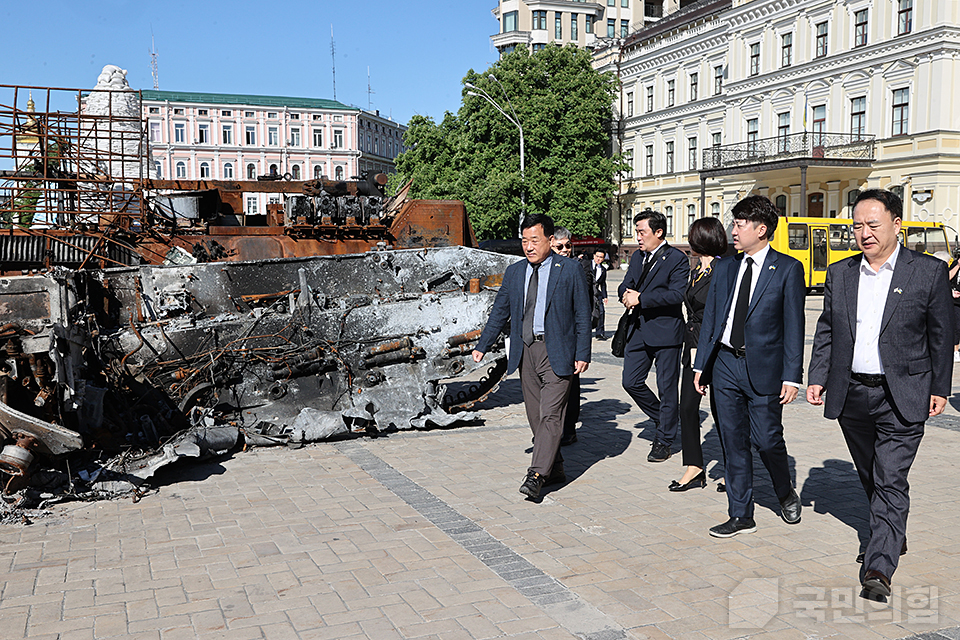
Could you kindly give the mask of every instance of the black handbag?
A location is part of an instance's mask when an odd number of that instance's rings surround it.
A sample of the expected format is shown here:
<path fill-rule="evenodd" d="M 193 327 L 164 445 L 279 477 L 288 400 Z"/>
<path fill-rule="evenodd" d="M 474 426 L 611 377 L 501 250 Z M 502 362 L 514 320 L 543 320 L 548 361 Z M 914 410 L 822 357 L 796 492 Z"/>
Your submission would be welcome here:
<path fill-rule="evenodd" d="M 619 320 L 617 329 L 611 342 L 612 353 L 615 357 L 620 358 L 624 357 L 626 345 L 636 328 L 633 316 L 633 309 L 627 309 Z"/>

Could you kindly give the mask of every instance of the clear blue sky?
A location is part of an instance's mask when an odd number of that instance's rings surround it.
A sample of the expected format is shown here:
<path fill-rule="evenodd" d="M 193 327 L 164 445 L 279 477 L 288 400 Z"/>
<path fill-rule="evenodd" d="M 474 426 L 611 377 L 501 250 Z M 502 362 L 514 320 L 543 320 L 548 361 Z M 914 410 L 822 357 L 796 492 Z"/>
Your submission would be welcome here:
<path fill-rule="evenodd" d="M 336 44 L 336 100 L 367 109 L 367 66 L 373 92 L 370 107 L 405 124 L 415 113 L 441 119 L 445 111 L 456 111 L 461 103 L 461 79 L 471 67 L 480 72 L 499 58 L 488 37 L 498 29 L 491 12 L 497 0 L 316 0 L 310 2 L 210 0 L 206 2 L 97 0 L 80 2 L 60 0 L 34 1 L 3 0 L 0 4 L 0 84 L 92 89 L 104 64 L 115 64 L 128 71 L 127 79 L 133 89 L 153 89 L 149 55 L 152 33 L 158 53 L 160 90 L 277 95 L 333 99 L 331 24 Z"/>

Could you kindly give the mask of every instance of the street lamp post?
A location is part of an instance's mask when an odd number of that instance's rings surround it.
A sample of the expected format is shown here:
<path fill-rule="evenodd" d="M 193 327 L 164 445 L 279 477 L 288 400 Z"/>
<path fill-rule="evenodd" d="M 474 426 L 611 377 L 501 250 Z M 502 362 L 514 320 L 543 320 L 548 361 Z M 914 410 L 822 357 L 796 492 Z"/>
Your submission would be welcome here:
<path fill-rule="evenodd" d="M 524 133 L 518 117 L 504 88 L 500 82 L 492 73 L 487 76 L 495 82 L 500 88 L 512 114 L 512 118 L 484 89 L 475 86 L 469 82 L 464 84 L 468 88 L 467 95 L 481 97 L 491 104 L 498 111 L 511 123 L 518 128 L 520 137 L 520 166 L 522 187 L 521 192 L 522 211 L 520 221 L 521 225 L 526 215 L 525 180 L 525 156 Z"/>

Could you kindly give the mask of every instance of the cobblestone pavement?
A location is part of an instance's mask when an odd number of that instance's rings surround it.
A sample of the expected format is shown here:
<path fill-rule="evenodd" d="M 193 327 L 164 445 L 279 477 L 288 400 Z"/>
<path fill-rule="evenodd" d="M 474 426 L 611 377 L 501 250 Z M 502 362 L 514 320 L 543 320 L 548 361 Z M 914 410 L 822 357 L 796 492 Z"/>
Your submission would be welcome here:
<path fill-rule="evenodd" d="M 721 472 L 716 432 L 709 416 L 702 425 L 711 484 L 705 489 L 671 494 L 665 487 L 682 472 L 679 454 L 662 464 L 646 463 L 652 424 L 640 415 L 620 386 L 620 361 L 609 355 L 609 342 L 595 342 L 595 361 L 583 378 L 583 420 L 578 443 L 563 449 L 569 482 L 548 490 L 541 504 L 524 500 L 518 489 L 529 461 L 530 433 L 523 417 L 518 378 L 512 375 L 483 406 L 484 425 L 322 444 L 298 450 L 256 449 L 216 461 L 182 466 L 165 474 L 159 491 L 140 500 L 68 505 L 29 526 L 0 526 L 0 638 L 230 638 L 521 638 L 525 639 L 756 638 L 960 638 L 960 539 L 956 534 L 959 493 L 952 478 L 960 448 L 960 395 L 953 397 L 947 415 L 930 422 L 913 470 L 909 549 L 895 576 L 892 601 L 881 605 L 858 598 L 857 538 L 866 534 L 865 499 L 836 424 L 802 401 L 784 410 L 787 445 L 804 506 L 801 524 L 784 525 L 764 469 L 757 467 L 757 533 L 720 541 L 707 536 L 707 528 L 726 519 L 726 499 L 713 488 Z M 821 298 L 809 297 L 807 331 L 812 333 Z M 606 323 L 614 325 L 619 314 L 611 305 Z"/>

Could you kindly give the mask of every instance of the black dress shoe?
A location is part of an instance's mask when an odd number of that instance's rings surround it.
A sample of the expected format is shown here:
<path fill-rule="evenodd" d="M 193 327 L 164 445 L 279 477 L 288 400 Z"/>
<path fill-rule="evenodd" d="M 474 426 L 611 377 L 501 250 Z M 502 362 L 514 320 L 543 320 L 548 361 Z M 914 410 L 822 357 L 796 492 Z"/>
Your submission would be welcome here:
<path fill-rule="evenodd" d="M 566 482 L 566 478 L 562 462 L 556 462 L 553 467 L 549 475 L 544 482 L 544 486 L 564 483 Z"/>
<path fill-rule="evenodd" d="M 791 490 L 790 495 L 780 502 L 781 506 L 781 518 L 788 524 L 796 524 L 800 522 L 801 518 L 801 501 L 795 490 Z"/>
<path fill-rule="evenodd" d="M 705 471 L 702 471 L 686 483 L 682 484 L 674 480 L 668 487 L 669 491 L 674 492 L 681 492 L 686 491 L 692 488 L 704 488 L 706 485 L 706 480 Z"/>
<path fill-rule="evenodd" d="M 890 579 L 877 570 L 867 570 L 862 581 L 863 593 L 863 597 L 874 600 L 876 600 L 880 597 L 888 597 L 891 593 L 890 584 Z"/>
<path fill-rule="evenodd" d="M 596 339 L 602 341 L 604 341 L 608 339 L 605 335 L 603 336 L 597 336 Z"/>
<path fill-rule="evenodd" d="M 545 482 L 546 478 L 542 475 L 533 471 L 529 471 L 525 480 L 519 489 L 520 493 L 534 499 L 539 498 L 541 489 Z"/>
<path fill-rule="evenodd" d="M 716 490 L 717 492 L 724 493 L 726 492 L 726 488 L 724 483 L 720 481 L 717 485 Z"/>
<path fill-rule="evenodd" d="M 567 446 L 578 442 L 578 438 L 575 432 L 569 438 L 565 437 L 561 438 L 560 442 L 560 446 Z"/>
<path fill-rule="evenodd" d="M 856 562 L 859 564 L 863 564 L 865 556 L 865 552 L 861 551 L 856 558 Z M 907 551 L 907 542 L 906 538 L 905 538 L 901 548 L 900 555 L 905 555 Z"/>
<path fill-rule="evenodd" d="M 709 533 L 711 536 L 719 538 L 727 538 L 735 536 L 741 533 L 752 533 L 757 530 L 754 518 L 742 518 L 732 517 L 726 522 L 710 528 Z"/>
<path fill-rule="evenodd" d="M 648 462 L 662 462 L 667 460 L 671 455 L 671 450 L 669 445 L 655 441 L 652 446 L 650 452 L 647 457 Z"/>

